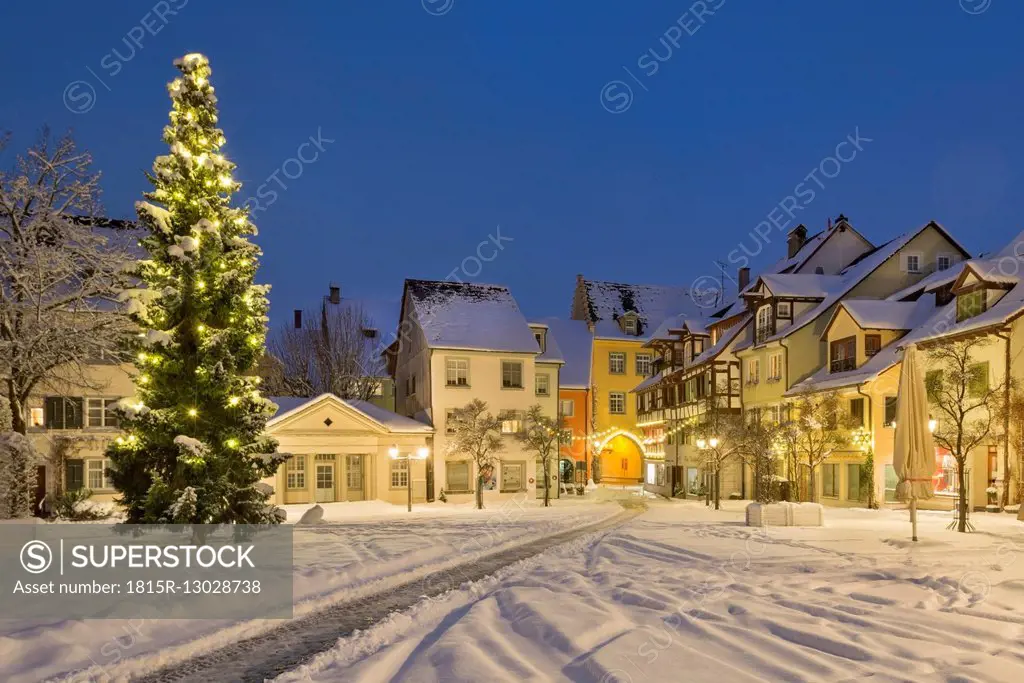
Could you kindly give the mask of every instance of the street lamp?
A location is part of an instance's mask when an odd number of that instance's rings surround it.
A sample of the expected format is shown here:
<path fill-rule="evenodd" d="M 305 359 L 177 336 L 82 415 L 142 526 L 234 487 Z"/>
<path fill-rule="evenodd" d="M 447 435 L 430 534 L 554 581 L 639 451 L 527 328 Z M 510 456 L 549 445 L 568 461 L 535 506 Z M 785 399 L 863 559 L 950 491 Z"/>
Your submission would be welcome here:
<path fill-rule="evenodd" d="M 934 433 L 937 427 L 937 422 L 934 418 L 930 418 L 928 422 L 928 426 L 929 430 L 930 433 Z"/>
<path fill-rule="evenodd" d="M 412 479 L 411 460 L 426 460 L 429 456 L 430 450 L 427 446 L 422 446 L 417 449 L 415 453 L 409 452 L 402 454 L 397 445 L 392 445 L 388 451 L 390 458 L 397 460 L 402 460 L 406 462 L 407 485 L 408 498 L 407 499 L 407 511 L 412 512 Z"/>
<path fill-rule="evenodd" d="M 709 476 L 708 470 L 705 470 L 705 500 L 706 506 L 710 507 L 713 486 L 717 491 L 718 481 L 717 469 L 713 476 Z M 717 449 L 720 440 L 715 436 L 711 436 L 708 440 L 702 437 L 697 439 L 696 444 L 701 451 Z M 716 510 L 718 505 L 718 499 L 716 495 Z M 716 468 L 717 466 L 717 458 L 716 460 Z"/>

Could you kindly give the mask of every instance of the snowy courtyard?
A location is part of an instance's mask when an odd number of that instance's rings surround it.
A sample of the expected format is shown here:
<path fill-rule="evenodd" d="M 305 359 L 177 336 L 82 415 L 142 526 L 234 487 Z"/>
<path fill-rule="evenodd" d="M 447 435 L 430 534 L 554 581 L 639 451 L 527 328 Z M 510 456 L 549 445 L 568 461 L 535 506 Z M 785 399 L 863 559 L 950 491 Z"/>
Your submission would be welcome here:
<path fill-rule="evenodd" d="M 430 602 L 342 642 L 309 665 L 281 678 L 288 681 L 590 681 L 603 683 L 677 680 L 702 681 L 853 681 L 1020 681 L 1024 673 L 1024 527 L 1010 515 L 973 515 L 979 531 L 965 536 L 946 530 L 949 513 L 921 513 L 921 542 L 911 545 L 906 512 L 827 508 L 825 528 L 750 529 L 742 525 L 742 505 L 734 501 L 717 513 L 695 503 L 652 502 L 647 513 L 617 529 L 582 539 L 563 552 L 547 553 L 488 580 Z"/>
<path fill-rule="evenodd" d="M 324 524 L 296 529 L 294 588 L 296 637 L 302 638 L 302 617 L 392 588 L 445 567 L 468 562 L 541 538 L 611 518 L 617 526 L 588 533 L 434 597 L 426 597 L 345 638 L 277 681 L 567 681 L 620 682 L 678 680 L 680 670 L 692 681 L 750 680 L 1017 681 L 1024 675 L 1024 527 L 1012 515 L 975 514 L 976 534 L 948 532 L 949 513 L 922 512 L 919 543 L 910 543 L 906 511 L 828 508 L 825 528 L 747 528 L 743 522 L 743 501 L 730 501 L 718 513 L 700 503 L 647 499 L 644 512 L 632 516 L 614 501 L 561 500 L 548 510 L 526 501 L 477 511 L 468 506 L 420 505 L 412 513 L 380 503 L 327 505 Z M 280 627 L 281 621 L 88 621 L 45 623 L 0 622 L 0 681 L 126 680 L 170 669 L 227 646 L 245 649 L 245 640 Z M 294 521 L 306 507 L 296 505 L 288 514 Z"/>

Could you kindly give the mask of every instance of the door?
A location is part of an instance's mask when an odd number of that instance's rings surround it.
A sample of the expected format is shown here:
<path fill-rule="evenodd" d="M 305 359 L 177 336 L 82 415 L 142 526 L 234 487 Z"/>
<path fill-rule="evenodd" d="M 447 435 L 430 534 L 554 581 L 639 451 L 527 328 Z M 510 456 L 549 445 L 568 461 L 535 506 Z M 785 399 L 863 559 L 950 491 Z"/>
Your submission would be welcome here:
<path fill-rule="evenodd" d="M 335 502 L 335 472 L 333 463 L 316 463 L 315 468 L 316 485 L 315 496 L 315 501 L 318 503 Z"/>
<path fill-rule="evenodd" d="M 351 501 L 362 501 L 365 499 L 364 488 L 364 455 L 346 455 L 346 481 L 347 487 L 346 500 Z"/>
<path fill-rule="evenodd" d="M 46 470 L 45 466 L 37 466 L 36 471 L 36 480 L 33 505 L 33 515 L 42 517 L 44 513 L 42 503 L 46 495 Z"/>
<path fill-rule="evenodd" d="M 428 458 L 426 462 L 426 497 L 428 502 L 434 502 L 434 466 L 432 458 Z"/>

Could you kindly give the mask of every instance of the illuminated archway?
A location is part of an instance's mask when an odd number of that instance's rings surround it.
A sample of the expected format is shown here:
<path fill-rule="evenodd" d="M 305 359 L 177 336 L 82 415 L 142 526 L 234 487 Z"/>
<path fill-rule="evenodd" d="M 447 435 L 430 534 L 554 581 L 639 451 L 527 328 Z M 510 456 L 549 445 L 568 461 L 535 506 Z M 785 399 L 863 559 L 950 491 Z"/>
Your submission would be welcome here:
<path fill-rule="evenodd" d="M 620 484 L 637 484 L 642 478 L 642 467 L 645 450 L 642 441 L 635 435 L 625 430 L 618 430 L 608 435 L 602 439 L 600 451 L 601 463 L 601 483 Z"/>

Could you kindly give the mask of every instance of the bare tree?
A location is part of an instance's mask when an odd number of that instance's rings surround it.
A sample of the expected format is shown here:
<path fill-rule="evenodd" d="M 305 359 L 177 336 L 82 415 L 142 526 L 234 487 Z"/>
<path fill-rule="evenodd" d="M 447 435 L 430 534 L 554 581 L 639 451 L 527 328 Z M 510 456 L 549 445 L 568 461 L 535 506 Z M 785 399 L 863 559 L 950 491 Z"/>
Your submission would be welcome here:
<path fill-rule="evenodd" d="M 1009 399 L 1000 403 L 1000 416 L 1008 426 L 1009 434 L 1007 442 L 1011 447 L 1004 455 L 1004 465 L 1005 475 L 1002 503 L 1004 507 L 1014 501 L 1019 502 L 1024 501 L 1024 479 L 1022 475 L 1024 471 L 1024 391 L 1018 386 L 1013 386 L 1009 394 Z"/>
<path fill-rule="evenodd" d="M 801 485 L 800 470 L 800 452 L 799 448 L 800 434 L 797 422 L 787 417 L 777 428 L 775 436 L 777 446 L 784 456 L 786 474 L 792 486 L 796 486 L 796 498 L 803 502 L 806 492 Z"/>
<path fill-rule="evenodd" d="M 541 463 L 542 474 L 538 474 L 538 478 L 543 476 L 544 484 L 544 507 L 550 506 L 550 463 L 553 458 L 557 461 L 558 450 L 563 439 L 572 438 L 563 427 L 561 416 L 554 418 L 545 415 L 541 406 L 537 403 L 527 411 L 525 425 L 522 431 L 517 433 L 516 437 L 524 446 L 526 450 L 534 452 Z"/>
<path fill-rule="evenodd" d="M 736 453 L 753 472 L 754 500 L 765 504 L 775 502 L 777 489 L 775 482 L 778 458 L 775 449 L 775 444 L 778 425 L 766 419 L 761 411 L 756 409 L 748 413 L 746 421 L 737 435 L 740 443 Z"/>
<path fill-rule="evenodd" d="M 449 425 L 455 430 L 447 442 L 447 456 L 468 456 L 476 468 L 476 488 L 475 493 L 477 508 L 483 510 L 483 477 L 485 470 L 494 470 L 500 460 L 499 452 L 504 448 L 501 432 L 502 421 L 487 411 L 487 404 L 479 399 L 475 399 L 463 407 L 453 410 Z"/>
<path fill-rule="evenodd" d="M 270 343 L 271 359 L 261 369 L 267 392 L 272 394 L 308 397 L 331 392 L 341 398 L 369 400 L 380 391 L 380 379 L 386 375 L 384 360 L 380 352 L 379 339 L 367 335 L 368 330 L 374 329 L 374 323 L 360 305 L 347 301 L 341 305 L 324 303 L 319 316 L 303 315 L 304 324 L 299 330 L 292 325 L 283 325 Z"/>
<path fill-rule="evenodd" d="M 824 392 L 824 393 L 804 395 L 797 399 L 791 407 L 791 420 L 795 438 L 794 444 L 796 449 L 802 457 L 808 472 L 808 501 L 817 502 L 818 496 L 815 476 L 817 468 L 837 450 L 850 443 L 850 431 L 857 424 L 837 392 Z"/>
<path fill-rule="evenodd" d="M 99 174 L 91 172 L 91 155 L 78 151 L 70 135 L 54 142 L 44 130 L 38 142 L 15 160 L 12 170 L 0 171 L 0 377 L 10 404 L 14 432 L 26 434 L 26 401 L 40 383 L 87 385 L 83 368 L 96 359 L 116 359 L 131 328 L 120 303 L 135 259 L 131 250 L 136 238 L 130 231 L 99 227 L 109 222 L 93 218 L 99 211 Z M 0 140 L 0 151 L 6 145 L 7 139 Z M 141 305 L 137 298 L 130 305 Z"/>
<path fill-rule="evenodd" d="M 958 494 L 958 532 L 966 532 L 968 508 L 966 473 L 967 460 L 973 449 L 987 442 L 998 413 L 998 398 L 1000 387 L 991 386 L 987 364 L 975 361 L 975 356 L 989 344 L 984 336 L 970 339 L 947 342 L 928 350 L 931 371 L 926 375 L 926 387 L 937 425 L 933 435 L 936 443 L 950 452 L 956 463 Z"/>
<path fill-rule="evenodd" d="M 719 397 L 709 397 L 705 403 L 705 410 L 701 416 L 701 421 L 696 428 L 698 446 L 702 446 L 701 453 L 705 470 L 712 474 L 711 494 L 716 510 L 720 509 L 721 491 L 721 476 L 724 466 L 729 462 L 740 457 L 744 447 L 744 436 L 745 426 L 741 416 L 724 410 L 719 403 Z"/>

